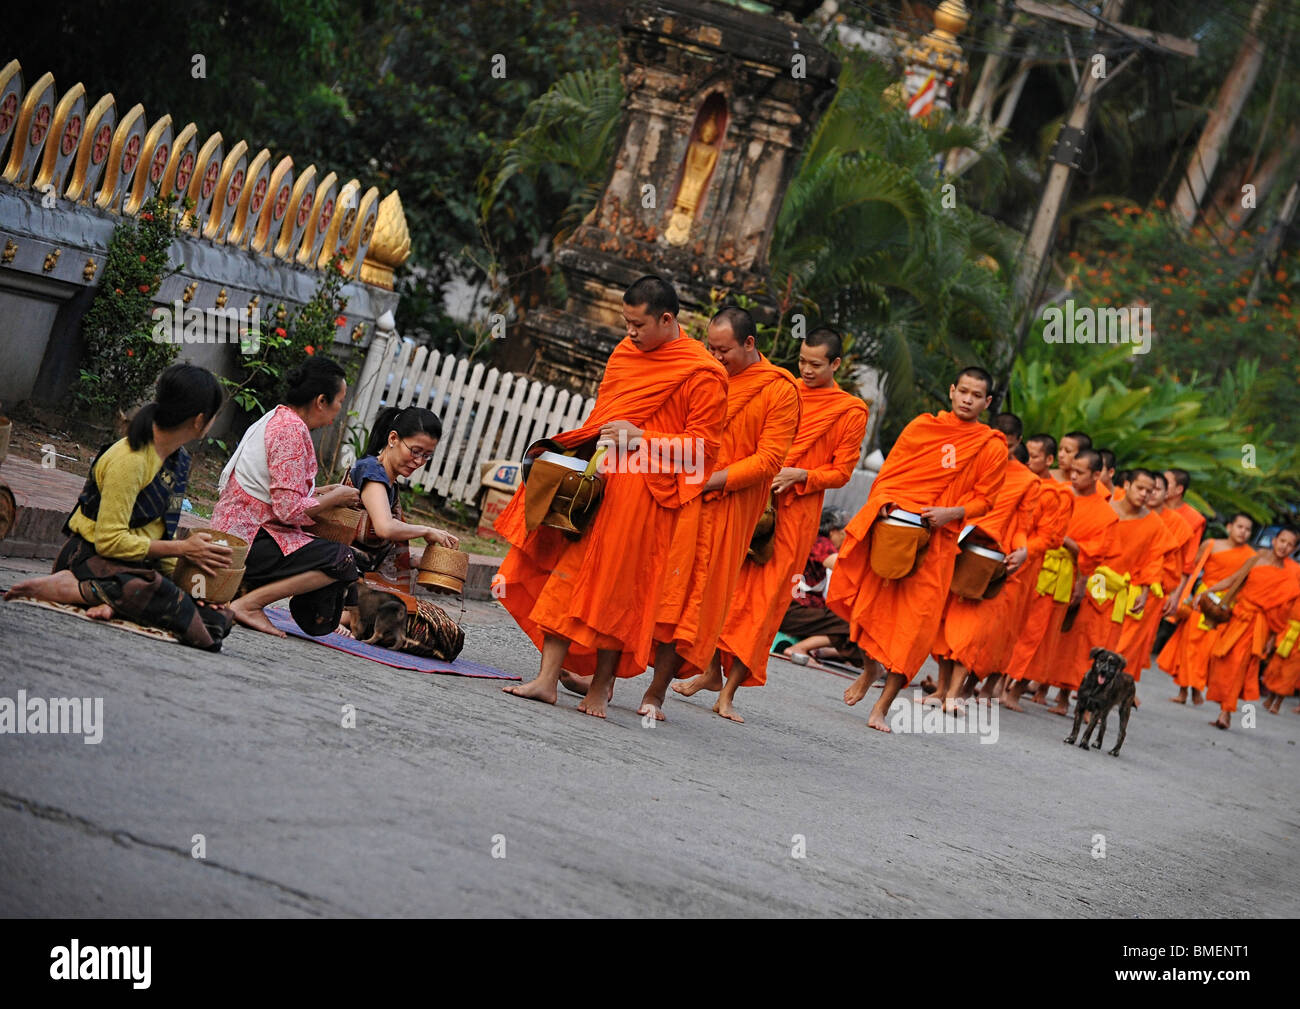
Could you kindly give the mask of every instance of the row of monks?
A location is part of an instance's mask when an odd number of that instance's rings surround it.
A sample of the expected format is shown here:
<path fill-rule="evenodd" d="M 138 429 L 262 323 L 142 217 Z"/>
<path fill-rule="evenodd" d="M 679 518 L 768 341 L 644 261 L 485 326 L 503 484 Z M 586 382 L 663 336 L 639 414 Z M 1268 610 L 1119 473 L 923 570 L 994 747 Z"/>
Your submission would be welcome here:
<path fill-rule="evenodd" d="M 687 336 L 677 324 L 678 299 L 670 284 L 648 275 L 624 294 L 626 337 L 611 354 L 588 421 L 554 439 L 573 453 L 603 443 L 612 455 L 597 513 L 578 535 L 530 520 L 525 485 L 496 522 L 511 547 L 497 578 L 501 601 L 542 653 L 539 676 L 506 692 L 555 704 L 560 683 L 584 695 L 578 710 L 603 718 L 616 681 L 654 669 L 637 714 L 661 720 L 669 684 L 685 695 L 704 688 L 720 692 L 714 712 L 738 722 L 737 688 L 765 683 L 768 653 L 818 531 L 823 492 L 846 484 L 857 463 L 866 427 L 867 405 L 835 385 L 842 350 L 839 336 L 826 328 L 809 333 L 800 348 L 799 381 L 756 351 L 754 322 L 743 309 L 725 308 L 710 322 L 705 345 Z M 1169 641 L 1170 670 L 1183 686 L 1221 702 L 1224 726 L 1239 697 L 1251 697 L 1250 667 L 1282 637 L 1300 589 L 1300 569 L 1285 557 L 1296 547 L 1294 531 L 1282 532 L 1268 558 L 1232 539 L 1203 545 L 1180 501 L 1186 482 L 1168 503 L 1158 496 L 1156 475 L 1137 469 L 1114 502 L 1101 484 L 1102 462 L 1084 435 L 1022 439 L 1018 420 L 1004 413 L 986 425 L 978 419 L 991 405 L 991 377 L 970 367 L 950 386 L 951 411 L 921 415 L 906 426 L 872 486 L 868 501 L 847 527 L 825 598 L 867 657 L 863 673 L 844 694 L 855 705 L 884 677 L 867 724 L 886 733 L 889 707 L 931 654 L 941 662 L 937 703 L 956 705 L 977 680 L 1013 709 L 1029 682 L 1039 697 L 1055 684 L 1059 712 L 1082 680 L 1092 647 L 1112 647 L 1125 655 L 1135 676 L 1147 662 L 1164 610 L 1199 573 L 1206 587 L 1236 594 L 1230 622 L 1205 632 L 1192 616 Z M 990 599 L 970 600 L 949 594 L 961 532 L 971 526 L 1006 555 L 1005 587 Z M 871 563 L 874 527 L 897 513 L 911 513 L 929 534 L 925 550 L 903 576 L 883 577 Z M 619 461 L 644 443 L 689 441 L 705 453 L 704 472 L 680 467 L 647 473 Z M 776 516 L 770 552 L 751 552 L 755 529 L 768 506 Z"/>

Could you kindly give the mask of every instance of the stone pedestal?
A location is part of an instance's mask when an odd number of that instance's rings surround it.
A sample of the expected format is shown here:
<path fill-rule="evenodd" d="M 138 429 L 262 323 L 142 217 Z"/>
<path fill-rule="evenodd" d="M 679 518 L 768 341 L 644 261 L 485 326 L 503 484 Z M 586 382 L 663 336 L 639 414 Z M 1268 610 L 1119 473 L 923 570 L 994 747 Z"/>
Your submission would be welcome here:
<path fill-rule="evenodd" d="M 674 283 L 683 301 L 683 323 L 701 322 L 714 288 L 748 295 L 769 315 L 775 302 L 768 290 L 768 250 L 785 191 L 813 125 L 832 97 L 840 65 L 793 17 L 756 14 L 713 0 L 663 0 L 634 4 L 625 11 L 620 52 L 626 97 L 624 126 L 614 164 L 599 204 L 555 255 L 569 288 L 565 308 L 530 312 L 523 327 L 534 348 L 530 370 L 533 376 L 591 392 L 598 382 L 609 354 L 623 336 L 622 291 L 641 274 L 655 273 Z"/>

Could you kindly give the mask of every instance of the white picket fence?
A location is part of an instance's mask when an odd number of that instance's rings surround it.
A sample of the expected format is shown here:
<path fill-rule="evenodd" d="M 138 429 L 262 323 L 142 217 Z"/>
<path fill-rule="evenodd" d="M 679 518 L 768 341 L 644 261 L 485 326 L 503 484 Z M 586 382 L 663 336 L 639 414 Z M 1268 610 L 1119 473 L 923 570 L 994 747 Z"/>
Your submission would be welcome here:
<path fill-rule="evenodd" d="M 442 421 L 443 431 L 432 459 L 412 475 L 409 483 L 451 499 L 472 503 L 480 488 L 480 464 L 493 459 L 520 460 L 531 442 L 581 425 L 594 406 L 594 398 L 475 363 L 397 339 L 395 332 L 379 333 L 361 375 L 353 407 L 358 416 L 353 423 L 369 432 L 383 407 L 418 405 L 432 410 Z M 352 463 L 350 447 L 340 453 L 348 466 Z"/>

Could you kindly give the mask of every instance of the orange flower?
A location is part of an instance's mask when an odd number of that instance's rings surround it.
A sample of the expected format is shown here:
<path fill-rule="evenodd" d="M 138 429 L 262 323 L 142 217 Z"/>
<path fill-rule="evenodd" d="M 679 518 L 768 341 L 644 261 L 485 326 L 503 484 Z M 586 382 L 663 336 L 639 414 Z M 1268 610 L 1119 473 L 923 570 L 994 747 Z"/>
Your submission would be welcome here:
<path fill-rule="evenodd" d="M 1176 314 L 1181 317 L 1181 316 L 1185 316 L 1186 313 L 1184 309 L 1180 308 L 1176 310 Z"/>
<path fill-rule="evenodd" d="M 1164 272 L 1173 272 L 1173 265 L 1166 263 L 1162 268 Z"/>
<path fill-rule="evenodd" d="M 1286 279 L 1287 275 L 1285 270 L 1279 268 L 1276 272 L 1274 278 L 1276 281 L 1281 282 Z"/>
<path fill-rule="evenodd" d="M 1170 295 L 1173 293 L 1170 287 L 1161 287 L 1161 293 L 1166 295 Z"/>
<path fill-rule="evenodd" d="M 142 293 L 149 293 L 149 286 L 144 284 L 140 284 L 142 285 L 138 285 L 138 290 Z"/>
<path fill-rule="evenodd" d="M 313 345 L 307 345 L 304 347 L 304 351 L 308 356 L 314 355 L 315 351 Z"/>
<path fill-rule="evenodd" d="M 344 326 L 346 322 L 345 316 L 338 316 L 335 320 L 336 327 Z"/>
<path fill-rule="evenodd" d="M 1166 209 L 1166 203 L 1161 199 L 1155 199 L 1155 206 L 1159 209 Z"/>
<path fill-rule="evenodd" d="M 1249 321 L 1249 317 L 1245 314 L 1237 315 L 1237 321 L 1244 323 Z"/>
<path fill-rule="evenodd" d="M 147 260 L 147 256 L 143 254 L 142 253 L 139 257 L 139 261 L 143 263 L 148 261 Z"/>
<path fill-rule="evenodd" d="M 1106 201 L 1102 203 L 1102 208 L 1107 211 L 1114 209 L 1114 205 L 1111 201 Z"/>
<path fill-rule="evenodd" d="M 133 357 L 134 353 L 133 349 L 128 348 L 126 352 L 128 357 Z"/>
<path fill-rule="evenodd" d="M 276 327 L 274 331 L 275 335 L 283 339 L 287 335 L 286 330 L 282 327 Z"/>

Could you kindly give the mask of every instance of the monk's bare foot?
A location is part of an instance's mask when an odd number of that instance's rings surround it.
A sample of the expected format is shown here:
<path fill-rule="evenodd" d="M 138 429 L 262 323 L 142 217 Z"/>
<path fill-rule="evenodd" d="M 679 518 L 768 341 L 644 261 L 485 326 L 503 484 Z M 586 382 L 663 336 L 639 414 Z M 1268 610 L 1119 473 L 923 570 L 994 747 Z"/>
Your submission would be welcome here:
<path fill-rule="evenodd" d="M 566 670 L 562 670 L 560 674 L 560 683 L 568 690 L 581 696 L 585 696 L 590 686 L 592 677 L 573 674 Z"/>
<path fill-rule="evenodd" d="M 558 697 L 558 691 L 554 685 L 549 686 L 543 683 L 539 677 L 526 683 L 510 685 L 502 688 L 503 692 L 524 698 L 535 700 L 550 704 L 555 704 Z"/>
<path fill-rule="evenodd" d="M 872 729 L 886 733 L 892 733 L 892 730 L 888 724 L 884 713 L 879 713 L 873 709 L 868 719 L 868 727 Z"/>
<path fill-rule="evenodd" d="M 1023 712 L 1023 708 L 1018 704 L 1016 698 L 1009 692 L 1004 692 L 1001 701 L 1001 706 L 1006 709 L 1018 712 Z"/>
<path fill-rule="evenodd" d="M 643 701 L 636 711 L 637 714 L 644 717 L 653 714 L 655 721 L 667 721 L 662 707 L 650 701 Z"/>
<path fill-rule="evenodd" d="M 651 687 L 647 689 L 637 710 L 638 715 L 645 716 L 653 713 L 655 721 L 667 721 L 663 709 L 665 698 L 664 693 L 656 693 L 652 682 Z"/>
<path fill-rule="evenodd" d="M 1266 702 L 1264 705 L 1265 710 L 1271 713 L 1276 714 L 1280 714 L 1280 708 L 1275 706 L 1270 702 Z"/>
<path fill-rule="evenodd" d="M 1192 694 L 1192 702 L 1194 706 L 1199 706 L 1204 703 L 1205 699 L 1202 693 L 1193 687 Z"/>
<path fill-rule="evenodd" d="M 966 699 L 957 697 L 959 698 L 945 698 L 942 703 L 942 709 L 944 713 L 959 713 L 965 710 Z"/>
<path fill-rule="evenodd" d="M 260 607 L 243 605 L 241 600 L 236 600 L 230 604 L 230 609 L 235 621 L 249 628 L 281 638 L 287 637 L 287 633 L 275 627 Z"/>
<path fill-rule="evenodd" d="M 1210 722 L 1211 725 L 1221 730 L 1227 730 L 1230 726 L 1230 714 L 1223 711 L 1216 720 Z"/>
<path fill-rule="evenodd" d="M 114 612 L 111 606 L 107 604 L 101 604 L 87 609 L 87 616 L 96 620 L 111 620 L 114 616 Z"/>
<path fill-rule="evenodd" d="M 593 696 L 600 693 L 590 691 L 578 705 L 578 710 L 588 715 L 602 719 L 606 718 L 607 697 Z"/>
<path fill-rule="evenodd" d="M 672 682 L 672 690 L 685 697 L 690 697 L 702 689 L 713 691 L 720 691 L 723 685 L 723 680 L 720 670 L 713 669 L 708 672 L 703 673 L 684 681 Z"/>
<path fill-rule="evenodd" d="M 855 705 L 865 697 L 873 681 L 864 673 L 845 689 L 843 696 L 845 704 L 850 706 Z"/>
<path fill-rule="evenodd" d="M 1031 700 L 1035 703 L 1042 705 L 1048 705 L 1048 692 L 1046 688 L 1038 690 L 1032 697 Z"/>
<path fill-rule="evenodd" d="M 1168 699 L 1171 703 L 1180 704 L 1186 705 L 1186 695 L 1180 693 L 1180 695 L 1175 697 L 1169 698 Z"/>
<path fill-rule="evenodd" d="M 937 685 L 932 676 L 927 675 L 921 682 L 920 685 L 921 689 L 927 694 L 932 693 L 937 689 Z"/>
<path fill-rule="evenodd" d="M 1297 705 L 1296 707 L 1292 709 L 1292 712 L 1298 715 L 1300 715 L 1300 705 Z"/>
<path fill-rule="evenodd" d="M 1068 702 L 1058 702 L 1056 705 L 1048 709 L 1049 713 L 1061 716 L 1068 716 Z"/>
<path fill-rule="evenodd" d="M 941 706 L 945 703 L 946 699 L 945 695 L 939 694 L 937 691 L 920 698 L 920 702 L 923 706 L 928 705 Z"/>
<path fill-rule="evenodd" d="M 714 712 L 724 718 L 739 723 L 744 723 L 743 717 L 735 711 L 730 702 L 720 698 L 713 707 Z"/>

